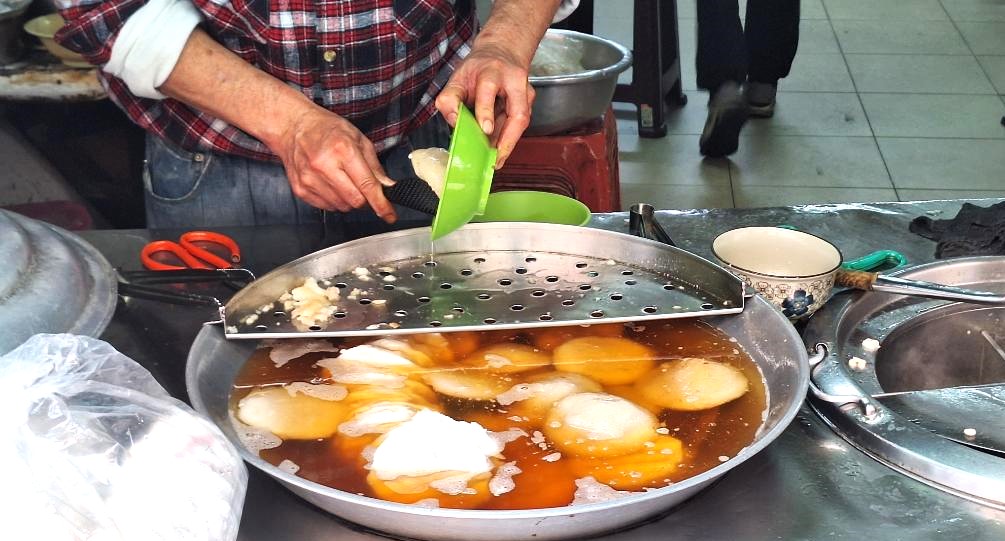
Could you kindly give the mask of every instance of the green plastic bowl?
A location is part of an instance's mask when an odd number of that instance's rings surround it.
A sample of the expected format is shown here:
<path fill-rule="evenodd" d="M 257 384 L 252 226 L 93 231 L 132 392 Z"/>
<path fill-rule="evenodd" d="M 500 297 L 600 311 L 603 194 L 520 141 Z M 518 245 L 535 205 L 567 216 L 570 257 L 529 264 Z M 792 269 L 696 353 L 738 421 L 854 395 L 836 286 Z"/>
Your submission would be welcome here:
<path fill-rule="evenodd" d="M 436 240 L 463 226 L 485 211 L 491 186 L 497 154 L 497 150 L 491 147 L 489 140 L 477 123 L 475 117 L 465 106 L 461 105 L 451 139 L 443 195 L 440 199 L 432 225 L 432 239 Z"/>
<path fill-rule="evenodd" d="M 484 212 L 475 218 L 475 222 L 535 222 L 581 226 L 589 221 L 591 212 L 587 206 L 576 199 L 552 193 L 536 191 L 504 191 L 490 194 Z"/>

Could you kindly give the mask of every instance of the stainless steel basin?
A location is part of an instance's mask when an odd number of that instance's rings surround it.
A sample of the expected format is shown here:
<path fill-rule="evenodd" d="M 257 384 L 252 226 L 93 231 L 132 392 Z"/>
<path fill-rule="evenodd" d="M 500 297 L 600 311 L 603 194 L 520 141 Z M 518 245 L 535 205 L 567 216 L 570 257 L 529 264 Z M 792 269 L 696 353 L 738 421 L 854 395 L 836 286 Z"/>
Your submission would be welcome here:
<path fill-rule="evenodd" d="M 585 71 L 569 75 L 533 76 L 528 79 L 536 91 L 530 123 L 526 135 L 549 135 L 564 131 L 601 116 L 610 104 L 616 88 L 618 76 L 632 65 L 632 55 L 627 48 L 615 42 L 595 36 L 571 31 L 551 29 L 546 33 L 544 40 L 575 42 L 582 46 L 583 54 L 582 63 Z"/>

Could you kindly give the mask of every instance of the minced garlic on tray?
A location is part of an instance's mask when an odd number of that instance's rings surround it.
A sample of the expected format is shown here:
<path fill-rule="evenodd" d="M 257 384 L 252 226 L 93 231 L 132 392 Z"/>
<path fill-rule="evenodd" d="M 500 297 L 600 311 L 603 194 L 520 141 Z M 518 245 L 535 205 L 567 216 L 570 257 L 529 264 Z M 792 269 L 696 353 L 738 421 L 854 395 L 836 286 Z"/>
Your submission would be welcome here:
<path fill-rule="evenodd" d="M 337 287 L 322 288 L 313 277 L 308 277 L 301 286 L 294 288 L 289 292 L 282 295 L 279 300 L 283 303 L 284 309 L 291 314 L 291 319 L 294 323 L 307 327 L 326 323 L 337 309 L 335 302 L 339 300 L 340 292 Z"/>

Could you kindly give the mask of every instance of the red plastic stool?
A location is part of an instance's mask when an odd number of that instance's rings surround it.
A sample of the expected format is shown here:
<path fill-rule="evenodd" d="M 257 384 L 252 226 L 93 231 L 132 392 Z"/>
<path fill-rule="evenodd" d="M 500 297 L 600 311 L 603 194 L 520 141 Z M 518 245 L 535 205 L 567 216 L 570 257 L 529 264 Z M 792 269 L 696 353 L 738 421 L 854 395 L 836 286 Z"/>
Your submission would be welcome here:
<path fill-rule="evenodd" d="M 546 191 L 576 198 L 585 204 L 594 212 L 612 212 L 621 210 L 619 177 L 619 166 L 616 122 L 612 108 L 608 109 L 603 117 L 565 133 L 551 136 L 525 137 L 520 140 L 503 168 L 495 173 L 493 181 L 493 191 L 522 190 Z"/>

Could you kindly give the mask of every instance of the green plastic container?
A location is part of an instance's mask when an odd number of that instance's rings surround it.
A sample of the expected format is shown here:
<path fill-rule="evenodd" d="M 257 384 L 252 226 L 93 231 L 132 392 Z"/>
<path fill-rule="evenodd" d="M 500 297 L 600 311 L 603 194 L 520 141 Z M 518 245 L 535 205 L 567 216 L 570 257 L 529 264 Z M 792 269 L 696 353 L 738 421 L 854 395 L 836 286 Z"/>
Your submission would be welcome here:
<path fill-rule="evenodd" d="M 586 224 L 590 218 L 590 210 L 586 205 L 575 199 L 552 193 L 536 191 L 504 191 L 490 194 L 484 212 L 475 218 L 475 222 L 537 222 L 581 226 Z"/>
<path fill-rule="evenodd" d="M 432 239 L 435 240 L 444 236 L 470 222 L 474 217 L 483 213 L 487 204 L 497 156 L 497 149 L 491 147 L 489 140 L 477 123 L 475 117 L 465 106 L 461 105 L 450 143 L 444 190 L 432 223 Z"/>

